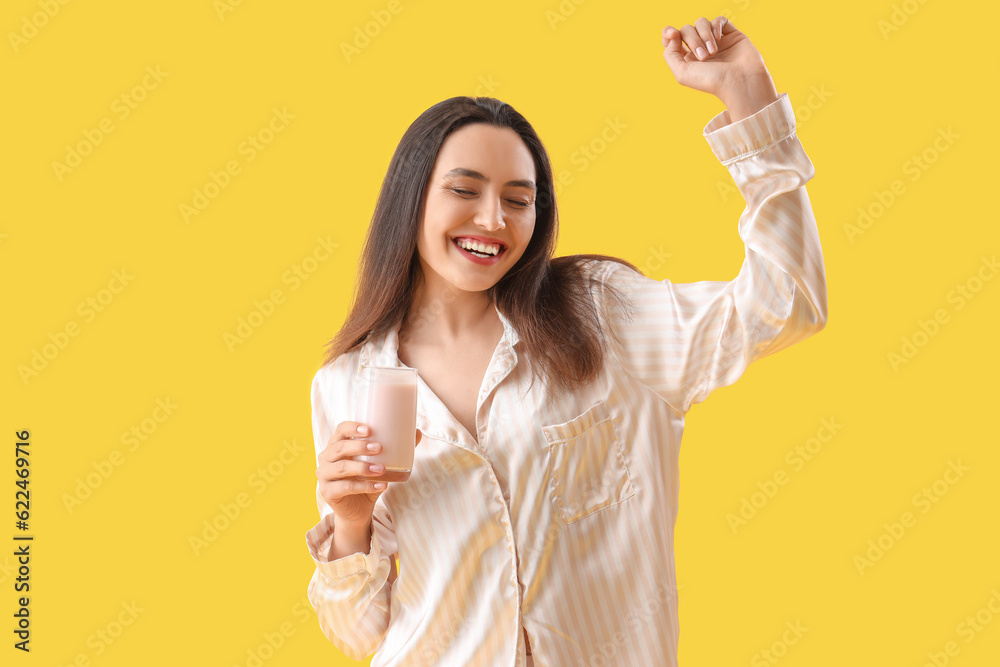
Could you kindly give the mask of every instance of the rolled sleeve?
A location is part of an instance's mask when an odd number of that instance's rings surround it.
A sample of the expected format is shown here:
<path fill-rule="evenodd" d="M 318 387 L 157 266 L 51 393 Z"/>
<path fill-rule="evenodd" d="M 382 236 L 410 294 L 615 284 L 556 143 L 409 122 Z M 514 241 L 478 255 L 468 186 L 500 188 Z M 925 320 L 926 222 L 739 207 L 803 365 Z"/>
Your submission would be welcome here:
<path fill-rule="evenodd" d="M 328 559 L 335 532 L 335 514 L 322 498 L 317 483 L 316 499 L 321 519 L 305 535 L 307 546 L 315 566 L 307 591 L 308 598 L 316 611 L 321 631 L 335 647 L 354 660 L 362 660 L 374 653 L 386 635 L 390 618 L 391 584 L 388 579 L 395 552 L 395 536 L 383 504 L 376 503 L 372 520 L 372 532 L 368 554 L 358 552 L 332 560 Z M 315 446 L 317 457 L 325 448 L 339 415 L 328 414 L 324 394 L 329 383 L 336 383 L 336 379 L 327 376 L 328 366 L 314 376 L 311 394 L 313 410 L 312 415 Z"/>
<path fill-rule="evenodd" d="M 317 567 L 328 580 L 336 580 L 360 573 L 375 574 L 383 553 L 377 530 L 372 529 L 372 534 L 369 553 L 365 554 L 360 552 L 348 555 L 332 561 L 327 560 L 334 534 L 334 514 L 331 512 L 306 533 L 307 544 L 311 555 Z"/>
<path fill-rule="evenodd" d="M 728 111 L 721 112 L 706 125 L 703 133 L 713 152 L 723 165 L 753 156 L 773 144 L 789 137 L 795 132 L 795 119 L 793 110 L 787 93 L 783 93 L 775 101 L 753 114 L 735 123 L 730 123 Z"/>

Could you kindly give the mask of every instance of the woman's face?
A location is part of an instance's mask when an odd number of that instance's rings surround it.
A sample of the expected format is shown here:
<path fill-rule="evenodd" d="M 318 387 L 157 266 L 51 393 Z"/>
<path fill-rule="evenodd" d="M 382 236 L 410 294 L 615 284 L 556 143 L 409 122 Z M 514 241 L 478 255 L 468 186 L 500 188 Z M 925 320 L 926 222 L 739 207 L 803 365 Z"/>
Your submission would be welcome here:
<path fill-rule="evenodd" d="M 417 246 L 422 269 L 427 277 L 434 273 L 454 287 L 467 291 L 484 291 L 495 285 L 522 256 L 532 236 L 535 220 L 535 188 L 536 174 L 532 154 L 516 132 L 476 122 L 452 132 L 445 140 L 438 154 L 426 190 Z M 489 257 L 478 257 L 458 244 L 482 243 Z M 499 255 L 491 255 L 498 246 Z"/>

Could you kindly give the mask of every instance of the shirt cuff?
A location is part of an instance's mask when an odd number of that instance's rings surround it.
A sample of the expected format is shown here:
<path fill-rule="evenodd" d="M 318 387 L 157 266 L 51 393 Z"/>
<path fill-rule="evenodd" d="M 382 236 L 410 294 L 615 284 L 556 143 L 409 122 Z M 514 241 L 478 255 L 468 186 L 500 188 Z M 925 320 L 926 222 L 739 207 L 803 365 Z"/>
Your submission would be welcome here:
<path fill-rule="evenodd" d="M 730 123 L 727 109 L 714 117 L 705 127 L 703 133 L 716 157 L 725 165 L 753 156 L 770 146 L 795 134 L 795 116 L 787 93 L 782 93 L 776 100 L 755 113 L 734 123 Z"/>
<path fill-rule="evenodd" d="M 330 512 L 325 516 L 311 529 L 306 534 L 306 540 L 311 555 L 318 570 L 329 580 L 340 579 L 361 573 L 374 574 L 379 563 L 381 555 L 381 546 L 373 523 L 369 554 L 358 552 L 330 561 L 326 559 L 334 536 L 334 513 Z"/>

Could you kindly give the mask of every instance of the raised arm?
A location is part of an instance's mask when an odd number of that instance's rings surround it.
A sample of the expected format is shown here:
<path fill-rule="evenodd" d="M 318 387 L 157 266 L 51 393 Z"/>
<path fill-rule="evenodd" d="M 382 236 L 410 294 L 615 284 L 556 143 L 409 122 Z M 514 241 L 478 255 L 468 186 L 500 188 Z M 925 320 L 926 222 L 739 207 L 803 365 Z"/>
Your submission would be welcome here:
<path fill-rule="evenodd" d="M 760 56 L 746 38 L 722 18 L 712 24 L 701 18 L 695 26 L 664 29 L 665 56 L 679 82 L 720 96 L 730 108 L 710 121 L 703 132 L 712 150 L 729 171 L 747 203 L 737 226 L 747 254 L 737 277 L 731 281 L 705 281 L 682 284 L 653 280 L 616 263 L 607 263 L 602 283 L 619 289 L 631 302 L 630 308 L 605 312 L 620 342 L 611 344 L 617 359 L 632 376 L 649 387 L 681 413 L 707 397 L 714 389 L 734 383 L 754 360 L 784 349 L 824 328 L 827 318 L 825 270 L 817 226 L 805 188 L 815 171 L 795 134 L 795 119 L 787 94 L 772 96 L 773 84 Z M 710 54 L 704 63 L 695 54 L 700 47 Z M 684 53 L 679 35 L 692 49 Z M 742 90 L 738 81 L 748 82 Z"/>

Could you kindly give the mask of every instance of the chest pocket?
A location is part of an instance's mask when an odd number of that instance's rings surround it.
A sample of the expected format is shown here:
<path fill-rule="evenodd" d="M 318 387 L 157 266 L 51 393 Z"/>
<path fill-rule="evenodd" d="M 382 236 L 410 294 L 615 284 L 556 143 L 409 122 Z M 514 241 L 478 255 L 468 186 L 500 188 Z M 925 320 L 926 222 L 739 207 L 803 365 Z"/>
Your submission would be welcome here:
<path fill-rule="evenodd" d="M 541 427 L 548 448 L 551 491 L 563 523 L 571 523 L 630 498 L 635 494 L 624 458 L 621 444 L 607 404 L 603 401 L 597 403 L 579 416 L 565 423 Z"/>

